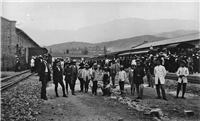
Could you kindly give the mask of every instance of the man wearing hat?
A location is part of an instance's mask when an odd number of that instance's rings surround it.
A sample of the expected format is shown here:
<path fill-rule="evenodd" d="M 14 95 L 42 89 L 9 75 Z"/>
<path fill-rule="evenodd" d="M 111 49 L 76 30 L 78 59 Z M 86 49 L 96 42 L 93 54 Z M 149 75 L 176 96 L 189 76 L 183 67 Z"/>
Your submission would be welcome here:
<path fill-rule="evenodd" d="M 165 81 L 166 71 L 165 67 L 161 65 L 161 61 L 162 60 L 158 59 L 156 61 L 157 64 L 155 68 L 154 69 L 155 80 L 156 90 L 158 96 L 157 99 L 160 99 L 161 98 L 160 94 L 160 90 L 161 88 L 163 100 L 167 100 L 166 97 L 165 91 L 164 88 Z"/>
<path fill-rule="evenodd" d="M 138 97 L 135 99 L 142 99 L 143 97 L 143 88 L 144 90 L 143 83 L 144 83 L 143 78 L 145 75 L 144 69 L 141 65 L 141 63 L 140 59 L 137 59 L 136 62 L 136 66 L 134 70 L 133 79 L 133 80 L 135 84 Z"/>
<path fill-rule="evenodd" d="M 70 86 L 70 90 L 71 88 L 70 83 L 71 85 L 70 81 L 71 83 L 72 72 L 71 74 L 70 62 L 68 61 L 66 61 L 64 65 L 65 65 L 64 68 L 65 82 L 66 86 L 65 84 L 66 88 L 66 91 L 68 95 L 68 84 Z"/>
<path fill-rule="evenodd" d="M 51 72 L 50 71 L 49 64 L 47 62 L 47 58 L 45 55 L 44 58 L 41 63 L 40 65 L 39 76 L 39 82 L 40 80 L 42 84 L 41 91 L 41 98 L 45 100 L 47 100 L 46 93 L 46 87 L 48 82 L 51 81 L 51 75 L 50 77 Z"/>
<path fill-rule="evenodd" d="M 76 60 L 72 60 L 70 68 L 71 68 L 71 78 L 70 85 L 72 93 L 72 95 L 75 95 L 75 87 L 76 81 L 78 77 L 78 69 L 76 65 Z"/>
<path fill-rule="evenodd" d="M 60 60 L 56 59 L 58 60 L 55 60 L 56 67 L 53 68 L 53 81 L 55 85 L 55 89 L 56 97 L 59 97 L 57 90 L 58 86 L 58 83 L 61 85 L 63 93 L 63 97 L 67 97 L 65 93 L 65 89 L 63 81 L 63 76 L 61 64 Z"/>
<path fill-rule="evenodd" d="M 124 92 L 124 83 L 127 77 L 126 72 L 124 70 L 123 64 L 122 66 L 121 64 L 118 78 L 121 94 L 122 96 Z"/>
<path fill-rule="evenodd" d="M 15 72 L 21 71 L 20 70 L 20 62 L 18 56 L 15 64 Z"/>
<path fill-rule="evenodd" d="M 79 65 L 78 74 L 78 78 L 80 82 L 80 90 L 81 88 L 80 92 L 83 92 L 83 88 L 85 84 L 84 81 L 83 77 L 84 65 L 85 64 L 81 63 Z"/>
<path fill-rule="evenodd" d="M 182 98 L 185 99 L 184 95 L 185 93 L 186 87 L 187 81 L 188 83 L 187 77 L 189 74 L 188 68 L 185 66 L 186 63 L 183 59 L 180 64 L 180 66 L 177 71 L 176 74 L 178 77 L 177 93 L 177 94 L 175 98 L 179 98 L 178 97 L 181 87 L 181 85 L 183 85 Z"/>
<path fill-rule="evenodd" d="M 119 67 L 117 63 L 116 64 L 115 60 L 112 60 L 112 64 L 110 68 L 110 72 L 112 83 L 112 85 L 115 89 L 115 78 L 117 73 L 119 69 Z"/>
<path fill-rule="evenodd" d="M 97 95 L 97 89 L 98 81 L 100 81 L 98 77 L 99 77 L 100 73 L 100 71 L 96 68 L 98 68 L 97 63 L 94 63 L 93 68 L 95 70 L 92 70 L 92 83 L 93 81 L 92 93 L 93 95 Z"/>
<path fill-rule="evenodd" d="M 89 83 L 91 79 L 91 73 L 89 69 L 89 66 L 86 62 L 85 67 L 85 68 L 83 72 L 83 77 L 85 84 L 85 92 L 87 93 L 88 92 L 89 84 Z"/>

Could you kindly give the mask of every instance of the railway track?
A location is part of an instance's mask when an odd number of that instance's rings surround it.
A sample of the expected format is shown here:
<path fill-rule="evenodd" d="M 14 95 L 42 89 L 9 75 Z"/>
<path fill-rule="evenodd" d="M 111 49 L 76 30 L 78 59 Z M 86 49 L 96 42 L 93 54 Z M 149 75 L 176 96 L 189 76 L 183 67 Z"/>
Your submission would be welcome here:
<path fill-rule="evenodd" d="M 200 77 L 196 76 L 190 76 L 190 75 L 186 78 L 188 78 L 188 82 L 191 83 L 196 84 L 200 84 Z M 167 79 L 178 80 L 178 78 L 175 73 L 167 73 L 166 78 Z"/>
<path fill-rule="evenodd" d="M 4 91 L 9 88 L 22 81 L 30 76 L 34 74 L 35 73 L 28 73 L 31 71 L 26 71 L 26 72 L 18 74 L 19 75 L 15 75 L 5 80 L 2 80 L 1 83 L 1 91 Z"/>

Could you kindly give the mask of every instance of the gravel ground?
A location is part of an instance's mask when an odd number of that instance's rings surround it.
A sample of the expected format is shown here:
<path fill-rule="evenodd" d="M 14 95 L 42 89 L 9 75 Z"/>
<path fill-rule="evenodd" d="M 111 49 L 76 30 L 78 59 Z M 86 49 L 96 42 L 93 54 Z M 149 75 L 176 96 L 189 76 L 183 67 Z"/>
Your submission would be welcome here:
<path fill-rule="evenodd" d="M 47 95 L 49 99 L 48 101 L 42 101 L 40 98 L 40 89 L 41 85 L 38 80 L 38 76 L 33 75 L 16 86 L 12 88 L 5 92 L 1 92 L 1 120 L 4 121 L 61 121 L 112 121 L 125 120 L 123 121 L 142 120 L 147 121 L 152 120 L 152 117 L 147 116 L 140 112 L 128 107 L 128 105 L 123 104 L 119 102 L 119 100 L 108 98 L 110 97 L 102 97 L 100 89 L 98 96 L 92 96 L 91 91 L 87 94 L 79 92 L 78 91 L 76 96 L 68 95 L 68 98 L 61 97 L 57 98 L 55 96 L 54 89 L 54 85 L 50 82 L 47 89 Z M 187 99 L 174 99 L 174 92 L 176 89 L 176 81 L 171 80 L 167 80 L 165 87 L 166 89 L 168 101 L 166 101 L 159 99 L 155 99 L 156 93 L 155 88 L 145 87 L 144 92 L 144 99 L 139 101 L 138 104 L 143 104 L 149 107 L 157 107 L 161 109 L 168 120 L 186 121 L 190 120 L 192 121 L 196 121 L 200 120 L 200 99 L 198 90 L 200 85 L 188 84 L 186 94 Z M 125 96 L 133 100 L 137 97 L 130 95 L 130 86 L 126 84 L 126 89 Z M 184 110 L 192 110 L 195 115 L 191 117 L 189 117 L 184 114 Z M 76 90 L 79 90 L 79 83 L 76 84 Z M 59 94 L 62 95 L 62 91 L 59 85 Z"/>
<path fill-rule="evenodd" d="M 6 91 L 1 93 L 1 121 L 33 121 L 38 120 L 34 117 L 38 114 L 38 112 L 33 110 L 33 108 L 38 107 L 39 104 L 43 101 L 39 99 L 40 95 L 40 84 L 37 76 L 34 75 L 21 82 L 17 85 L 11 88 Z"/>
<path fill-rule="evenodd" d="M 187 120 L 194 121 L 199 121 L 200 119 L 200 101 L 199 92 L 194 94 L 190 92 L 195 92 L 196 90 L 200 90 L 200 86 L 198 85 L 192 84 L 188 84 L 187 87 L 186 93 L 185 95 L 187 99 L 180 99 L 182 98 L 174 99 L 174 98 L 176 94 L 176 81 L 172 80 L 166 80 L 166 86 L 165 84 L 166 93 L 168 101 L 165 101 L 161 99 L 155 99 L 157 96 L 156 89 L 154 88 L 149 87 L 145 87 L 144 92 L 144 99 L 139 102 L 142 104 L 148 105 L 148 107 L 157 107 L 161 109 L 168 118 L 168 119 L 172 120 L 183 121 L 189 121 Z M 135 99 L 137 95 L 133 96 L 130 93 L 130 89 L 129 87 L 125 89 L 128 91 L 126 92 L 125 96 L 131 98 L 131 99 Z M 184 114 L 184 110 L 191 110 L 193 111 L 195 115 L 191 117 L 189 117 Z M 181 96 L 180 93 L 179 96 Z"/>
<path fill-rule="evenodd" d="M 37 108 L 35 109 L 41 112 L 36 118 L 40 121 L 49 121 L 47 120 L 54 121 L 116 121 L 120 120 L 129 121 L 139 121 L 143 120 L 146 121 L 150 121 L 152 117 L 148 117 L 137 111 L 136 110 L 128 109 L 127 106 L 123 105 L 116 100 L 113 100 L 107 97 L 105 97 L 101 96 L 101 93 L 100 88 L 97 96 L 92 96 L 91 91 L 91 89 L 89 89 L 89 93 L 79 92 L 75 93 L 78 95 L 74 96 L 69 93 L 68 98 L 62 97 L 56 97 L 55 98 L 54 85 L 52 84 L 51 83 L 47 89 L 48 95 L 49 100 L 43 103 Z M 79 89 L 79 85 L 77 82 L 76 87 L 77 92 Z M 59 87 L 59 92 L 60 96 L 62 95 L 61 87 L 60 89 Z"/>

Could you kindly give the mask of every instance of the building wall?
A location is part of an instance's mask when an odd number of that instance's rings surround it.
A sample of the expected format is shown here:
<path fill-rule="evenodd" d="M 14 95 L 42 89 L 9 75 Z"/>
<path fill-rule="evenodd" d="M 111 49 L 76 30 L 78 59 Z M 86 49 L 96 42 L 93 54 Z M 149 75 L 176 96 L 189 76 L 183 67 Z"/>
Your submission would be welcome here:
<path fill-rule="evenodd" d="M 1 17 L 1 70 L 14 70 L 14 69 L 16 58 L 17 57 L 19 58 L 22 66 L 26 66 L 26 54 L 29 46 L 30 47 L 38 47 L 38 45 L 33 42 L 26 35 L 23 31 L 21 31 L 17 33 L 16 30 L 16 21 L 11 21 L 5 18 Z M 22 68 L 23 70 L 23 67 Z"/>

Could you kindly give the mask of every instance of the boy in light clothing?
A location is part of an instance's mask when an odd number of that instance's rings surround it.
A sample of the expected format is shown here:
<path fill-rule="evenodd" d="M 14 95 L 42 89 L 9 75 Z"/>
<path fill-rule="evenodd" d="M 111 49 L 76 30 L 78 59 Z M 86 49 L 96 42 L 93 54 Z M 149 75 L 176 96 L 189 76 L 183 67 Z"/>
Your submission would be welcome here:
<path fill-rule="evenodd" d="M 189 71 L 187 67 L 185 67 L 185 63 L 186 64 L 184 60 L 182 61 L 181 62 L 180 67 L 178 69 L 176 73 L 176 74 L 178 77 L 177 93 L 177 94 L 175 98 L 179 98 L 178 97 L 181 87 L 181 85 L 183 85 L 182 98 L 185 99 L 184 95 L 185 93 L 186 87 L 187 81 L 188 83 L 187 76 L 189 75 Z"/>
<path fill-rule="evenodd" d="M 124 83 L 127 77 L 125 70 L 124 72 L 124 68 L 121 64 L 120 69 L 118 79 L 121 92 L 121 95 L 123 95 L 124 91 Z"/>

